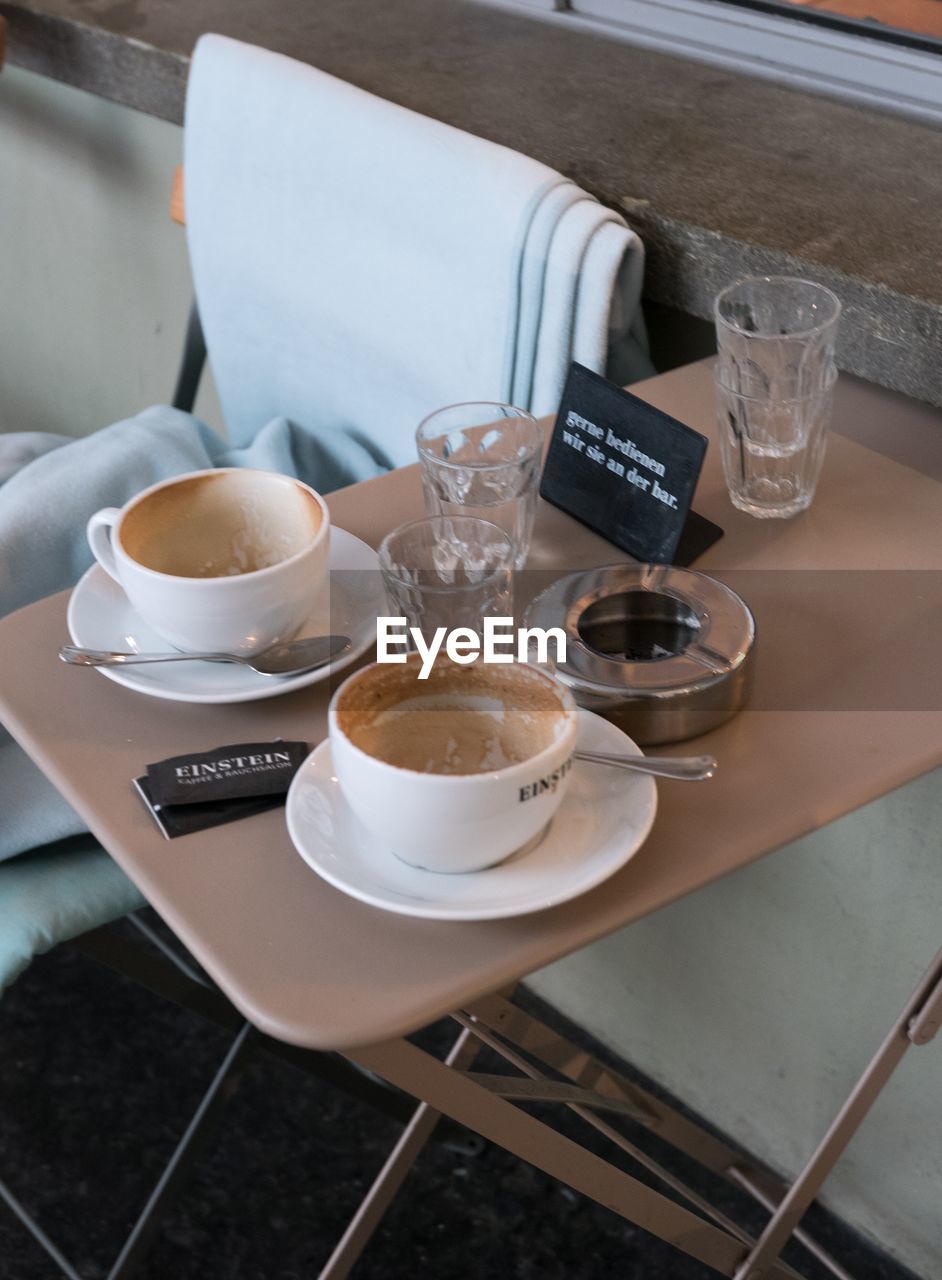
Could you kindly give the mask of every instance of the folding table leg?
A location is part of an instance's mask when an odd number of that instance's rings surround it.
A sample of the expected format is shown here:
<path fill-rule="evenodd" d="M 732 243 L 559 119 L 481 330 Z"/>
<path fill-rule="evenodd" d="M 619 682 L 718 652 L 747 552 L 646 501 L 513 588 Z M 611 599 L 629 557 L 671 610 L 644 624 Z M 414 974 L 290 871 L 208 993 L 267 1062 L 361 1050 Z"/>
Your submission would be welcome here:
<path fill-rule="evenodd" d="M 916 987 L 886 1038 L 865 1069 L 819 1145 L 775 1211 L 755 1246 L 735 1274 L 735 1280 L 767 1280 L 773 1274 L 769 1264 L 778 1254 L 865 1117 L 911 1044 L 927 1044 L 942 1023 L 942 954 L 940 950 Z"/>
<path fill-rule="evenodd" d="M 318 1280 L 344 1280 L 368 1243 L 440 1118 L 440 1114 L 425 1103 L 420 1103 L 376 1178 L 325 1266 L 319 1274 Z M 464 1031 L 459 1035 L 446 1059 L 447 1066 L 461 1070 L 470 1065 L 479 1049 L 479 1042 L 470 1032 Z"/>
<path fill-rule="evenodd" d="M 474 1021 L 495 1032 L 530 1055 L 576 1083 L 600 1095 L 629 1104 L 631 1118 L 712 1171 L 723 1175 L 732 1164 L 743 1164 L 742 1154 L 669 1106 L 649 1091 L 623 1076 L 582 1048 L 573 1044 L 547 1025 L 501 996 L 494 995 L 475 1002 L 466 1011 Z M 766 1171 L 755 1167 L 750 1173 L 771 1192 L 781 1194 L 784 1188 L 773 1180 Z"/>
<path fill-rule="evenodd" d="M 695 1215 L 493 1093 L 402 1039 L 347 1052 L 348 1056 L 433 1108 L 449 1116 L 527 1162 L 728 1277 L 734 1277 L 749 1251 L 748 1246 L 727 1232 Z M 795 1280 L 796 1272 L 776 1261 L 768 1271 L 768 1280 Z"/>
<path fill-rule="evenodd" d="M 747 1246 L 753 1244 L 752 1237 L 667 1170 L 640 1150 L 624 1136 L 594 1114 L 595 1108 L 607 1109 L 617 1104 L 603 1095 L 576 1087 L 576 1101 L 565 1094 L 555 1097 L 545 1086 L 554 1084 L 527 1061 L 466 1015 L 459 1013 L 453 1015 L 460 1023 L 482 1039 L 484 1043 L 520 1070 L 530 1082 L 539 1082 L 539 1091 L 529 1095 L 515 1089 L 508 1091 L 507 1086 L 517 1083 L 513 1077 L 486 1077 L 476 1074 L 473 1078 L 503 1097 L 520 1096 L 534 1100 L 562 1100 L 568 1108 L 686 1200 Z"/>
<path fill-rule="evenodd" d="M 621 1104 L 635 1122 L 717 1174 L 741 1187 L 772 1214 L 787 1193 L 786 1184 L 637 1084 L 629 1080 L 506 999 L 496 995 L 477 1001 L 468 1011 L 479 1033 L 500 1054 L 533 1077 L 534 1073 L 528 1063 L 519 1059 L 502 1041 L 509 1041 L 596 1095 L 593 1108 L 605 1109 L 608 1099 Z M 752 1245 L 752 1240 L 650 1157 L 581 1106 L 571 1105 L 571 1109 L 696 1207 Z M 794 1239 L 831 1271 L 838 1280 L 852 1280 L 846 1270 L 801 1227 L 794 1227 Z M 490 1031 L 499 1034 L 501 1042 L 488 1038 Z M 461 1014 L 455 1015 L 463 1025 L 468 1025 Z"/>

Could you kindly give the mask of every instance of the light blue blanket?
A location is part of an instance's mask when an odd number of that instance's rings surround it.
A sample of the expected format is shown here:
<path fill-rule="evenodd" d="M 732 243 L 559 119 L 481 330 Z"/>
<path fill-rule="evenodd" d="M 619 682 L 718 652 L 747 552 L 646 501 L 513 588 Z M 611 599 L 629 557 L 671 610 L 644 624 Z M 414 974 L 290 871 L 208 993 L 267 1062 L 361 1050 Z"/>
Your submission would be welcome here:
<path fill-rule="evenodd" d="M 457 401 L 492 400 L 512 403 L 541 416 L 555 411 L 572 359 L 624 382 L 649 375 L 639 306 L 644 262 L 643 245 L 623 219 L 559 173 L 536 160 L 374 96 L 304 63 L 210 33 L 199 40 L 190 66 L 184 139 L 185 204 L 189 253 L 200 312 L 225 421 L 233 442 L 247 444 L 261 424 L 282 413 L 316 433 L 334 428 L 379 442 L 397 467 L 415 461 L 415 427 L 431 410 Z"/>
<path fill-rule="evenodd" d="M 218 466 L 247 466 L 295 475 L 325 492 L 383 472 L 390 463 L 378 450 L 340 432 L 309 435 L 282 417 L 267 424 L 247 447 L 235 449 L 195 417 L 167 407 L 156 407 L 80 440 L 38 433 L 0 435 L 0 616 L 74 584 L 93 561 L 85 537 L 85 524 L 92 513 L 103 506 L 121 506 L 138 491 L 168 476 Z M 82 820 L 0 727 L 0 862 L 33 847 L 84 831 Z M 48 661 L 55 662 L 55 645 L 51 640 Z"/>

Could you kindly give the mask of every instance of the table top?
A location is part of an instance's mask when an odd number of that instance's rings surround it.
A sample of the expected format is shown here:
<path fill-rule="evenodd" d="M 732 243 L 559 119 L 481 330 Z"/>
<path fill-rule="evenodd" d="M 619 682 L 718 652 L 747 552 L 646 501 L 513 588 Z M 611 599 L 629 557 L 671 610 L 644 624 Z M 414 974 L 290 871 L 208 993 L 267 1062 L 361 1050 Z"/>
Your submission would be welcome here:
<path fill-rule="evenodd" d="M 66 592 L 0 621 L 0 717 L 244 1015 L 270 1035 L 310 1048 L 343 1049 L 404 1034 L 661 907 L 942 764 L 942 690 L 933 665 L 939 649 L 938 571 L 942 568 L 942 413 L 842 376 L 836 391 L 835 426 L 817 498 L 811 510 L 790 522 L 757 521 L 730 508 L 713 440 L 694 506 L 727 530 L 696 567 L 731 581 L 757 613 L 759 635 L 757 686 L 750 709 L 709 735 L 668 750 L 715 753 L 722 765 L 710 784 L 660 783 L 660 810 L 647 844 L 621 871 L 590 893 L 549 911 L 489 923 L 446 923 L 406 918 L 362 905 L 321 881 L 294 851 L 280 810 L 167 843 L 129 783 L 149 761 L 226 742 L 287 738 L 317 743 L 327 733 L 325 685 L 238 706 L 198 706 L 154 700 L 55 659 L 65 638 Z M 375 546 L 387 529 L 421 512 L 419 471 L 412 466 L 329 496 L 332 520 Z M 614 547 L 541 501 L 530 564 L 562 572 L 626 559 Z M 708 364 L 702 362 L 640 384 L 631 390 L 712 437 L 713 392 Z"/>

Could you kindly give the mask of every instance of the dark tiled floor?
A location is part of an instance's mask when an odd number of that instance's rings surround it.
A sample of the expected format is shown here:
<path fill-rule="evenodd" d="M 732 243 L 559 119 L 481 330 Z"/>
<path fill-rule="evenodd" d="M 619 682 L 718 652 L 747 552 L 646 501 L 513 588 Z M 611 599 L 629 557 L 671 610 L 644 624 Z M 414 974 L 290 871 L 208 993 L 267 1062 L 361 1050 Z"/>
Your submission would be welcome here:
<path fill-rule="evenodd" d="M 34 965 L 0 1004 L 0 1174 L 88 1280 L 103 1278 L 228 1044 L 229 1036 L 64 948 Z M 252 1063 L 187 1191 L 166 1219 L 141 1274 L 143 1280 L 310 1280 L 319 1269 L 398 1132 L 397 1125 L 280 1062 L 262 1058 Z M 431 1144 L 354 1273 L 355 1280 L 448 1277 L 452 1280 L 707 1280 L 715 1274 L 492 1147 L 471 1157 Z M 0 1204 L 0 1280 L 50 1280 L 56 1270 L 5 1206 Z M 904 1280 L 906 1276 L 821 1213 L 812 1213 L 813 1226 L 857 1280 Z M 761 1223 L 734 1190 L 722 1188 L 722 1208 L 755 1230 Z M 423 1045 L 440 1052 L 454 1033 L 442 1023 L 422 1034 Z M 790 1259 L 811 1280 L 828 1276 L 799 1250 Z M 563 1114 L 556 1126 L 582 1142 L 586 1133 L 577 1118 Z"/>

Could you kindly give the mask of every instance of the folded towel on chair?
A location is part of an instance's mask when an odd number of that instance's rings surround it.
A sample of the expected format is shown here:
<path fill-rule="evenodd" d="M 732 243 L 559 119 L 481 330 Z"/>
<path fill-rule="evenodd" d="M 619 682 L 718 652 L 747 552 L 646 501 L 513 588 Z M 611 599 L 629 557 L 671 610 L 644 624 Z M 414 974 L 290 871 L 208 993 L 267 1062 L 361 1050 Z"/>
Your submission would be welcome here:
<path fill-rule="evenodd" d="M 264 424 L 245 447 L 234 447 L 192 415 L 164 406 L 157 406 L 78 440 L 35 433 L 0 434 L 0 616 L 72 584 L 92 562 L 84 530 L 90 514 L 104 506 L 121 506 L 137 492 L 175 474 L 215 467 L 253 467 L 298 476 L 324 493 L 387 470 L 379 451 L 338 431 L 309 432 L 281 417 Z"/>
<path fill-rule="evenodd" d="M 248 466 L 296 475 L 326 492 L 387 469 L 371 449 L 340 432 L 323 432 L 315 437 L 282 418 L 269 422 L 246 448 L 234 448 L 193 416 L 165 407 L 156 407 L 79 440 L 28 433 L 0 435 L 0 616 L 73 584 L 93 560 L 84 535 L 88 517 L 102 506 L 121 506 L 138 491 L 171 475 L 218 466 Z M 0 727 L 0 860 L 85 829 L 81 819 Z M 48 662 L 55 662 L 57 646 L 69 637 L 50 636 Z"/>
<path fill-rule="evenodd" d="M 281 417 L 265 426 L 247 448 L 234 448 L 191 415 L 158 406 L 81 440 L 35 433 L 0 434 L 0 616 L 72 584 L 93 561 L 83 532 L 89 515 L 101 506 L 122 505 L 139 490 L 174 474 L 217 466 L 249 466 L 296 475 L 326 491 L 386 470 L 371 449 L 338 432 L 312 436 Z M 0 869 L 0 991 L 17 977 L 34 955 L 144 905 L 144 899 L 119 867 L 86 831 L 83 821 L 0 725 L 0 861 L 15 859 Z M 53 663 L 64 636 L 49 636 L 48 662 Z"/>
<path fill-rule="evenodd" d="M 185 161 L 187 231 L 200 313 L 231 438 L 245 444 L 264 421 L 283 413 L 312 431 L 339 430 L 380 445 L 392 466 L 413 461 L 415 425 L 434 408 L 461 400 L 505 400 L 543 415 L 555 410 L 571 359 L 627 381 L 649 374 L 638 305 L 643 267 L 642 244 L 620 217 L 550 168 L 528 157 L 382 100 L 300 62 L 224 37 L 201 37 L 192 60 L 186 108 Z"/>

